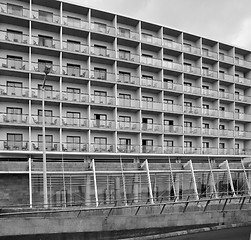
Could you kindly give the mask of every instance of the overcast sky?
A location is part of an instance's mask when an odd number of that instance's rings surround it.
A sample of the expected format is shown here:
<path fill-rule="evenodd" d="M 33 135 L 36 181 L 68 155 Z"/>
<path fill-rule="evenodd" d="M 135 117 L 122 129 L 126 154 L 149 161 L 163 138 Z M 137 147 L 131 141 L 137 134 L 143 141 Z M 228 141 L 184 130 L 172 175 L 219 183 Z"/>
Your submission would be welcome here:
<path fill-rule="evenodd" d="M 237 46 L 251 50 L 251 16 L 250 12 L 251 8 L 251 0 L 68 0 L 71 2 L 102 10 L 104 10 L 134 18 L 159 24 L 205 37 Z"/>

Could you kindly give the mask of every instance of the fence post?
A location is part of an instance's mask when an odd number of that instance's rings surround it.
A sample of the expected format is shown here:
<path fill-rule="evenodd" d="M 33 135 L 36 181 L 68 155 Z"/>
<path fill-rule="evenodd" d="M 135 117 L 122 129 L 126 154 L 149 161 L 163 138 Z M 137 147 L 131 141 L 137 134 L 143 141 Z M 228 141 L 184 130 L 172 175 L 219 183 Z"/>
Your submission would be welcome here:
<path fill-rule="evenodd" d="M 32 193 L 32 163 L 31 165 L 32 160 L 30 156 L 28 160 L 29 166 L 29 201 L 30 207 L 31 209 L 33 204 Z"/>

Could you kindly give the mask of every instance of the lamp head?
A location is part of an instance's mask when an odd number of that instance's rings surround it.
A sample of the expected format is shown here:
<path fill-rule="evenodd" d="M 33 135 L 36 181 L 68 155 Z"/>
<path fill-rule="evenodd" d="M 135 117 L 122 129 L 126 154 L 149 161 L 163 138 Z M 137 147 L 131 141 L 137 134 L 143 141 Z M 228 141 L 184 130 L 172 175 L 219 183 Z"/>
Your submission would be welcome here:
<path fill-rule="evenodd" d="M 51 66 L 45 66 L 44 72 L 47 76 L 49 74 L 51 70 Z"/>

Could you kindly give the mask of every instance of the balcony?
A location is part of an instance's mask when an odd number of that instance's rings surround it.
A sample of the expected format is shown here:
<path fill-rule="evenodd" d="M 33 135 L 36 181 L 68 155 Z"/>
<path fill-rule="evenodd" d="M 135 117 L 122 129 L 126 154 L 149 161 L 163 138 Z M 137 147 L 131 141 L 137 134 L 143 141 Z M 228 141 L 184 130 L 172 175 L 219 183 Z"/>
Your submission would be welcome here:
<path fill-rule="evenodd" d="M 112 144 L 103 144 L 91 143 L 91 152 L 100 153 L 110 153 L 115 152 L 115 146 Z"/>
<path fill-rule="evenodd" d="M 113 35 L 115 34 L 115 28 L 113 26 L 109 26 L 105 24 L 93 23 L 92 21 L 91 26 L 91 30 L 99 33 Z"/>
<path fill-rule="evenodd" d="M 183 85 L 181 84 L 169 82 L 164 82 L 164 89 L 176 91 L 181 92 L 183 89 Z"/>
<path fill-rule="evenodd" d="M 89 52 L 89 48 L 88 45 L 86 45 L 78 43 L 63 41 L 63 50 L 71 52 L 82 53 L 87 53 Z"/>
<path fill-rule="evenodd" d="M 203 96 L 209 97 L 218 98 L 218 91 L 213 90 L 209 89 L 206 89 L 202 88 L 201 92 Z"/>
<path fill-rule="evenodd" d="M 138 63 L 140 58 L 141 57 L 137 54 L 135 54 L 127 52 L 125 53 L 118 51 L 117 53 L 118 59 L 124 60 L 127 61 L 134 62 Z"/>
<path fill-rule="evenodd" d="M 197 87 L 188 86 L 184 85 L 183 87 L 183 91 L 186 93 L 189 93 L 199 95 L 201 92 L 201 88 Z"/>
<path fill-rule="evenodd" d="M 32 65 L 31 69 L 34 69 L 35 72 L 42 73 L 44 74 L 45 66 L 48 65 L 43 62 L 39 63 L 41 62 L 32 62 L 32 64 L 30 65 Z M 47 64 L 51 66 L 50 74 L 60 74 L 60 66 L 55 64 Z"/>
<path fill-rule="evenodd" d="M 234 149 L 234 154 L 237 155 L 250 155 L 250 151 L 249 151 L 246 149 L 240 149 L 236 148 L 238 149 Z"/>
<path fill-rule="evenodd" d="M 183 134 L 183 127 L 179 125 L 164 125 L 164 133 L 167 134 L 174 134 L 172 133 L 179 134 Z"/>
<path fill-rule="evenodd" d="M 28 124 L 28 116 L 29 118 L 28 114 L 18 114 L 4 113 L 0 113 L 0 121 L 1 123 L 14 124 Z"/>
<path fill-rule="evenodd" d="M 216 155 L 218 151 L 218 149 L 216 148 L 210 147 L 212 148 L 202 148 L 202 154 L 205 154 L 210 155 L 211 154 Z"/>
<path fill-rule="evenodd" d="M 210 109 L 204 108 L 202 108 L 202 115 L 206 116 L 206 117 L 210 116 L 211 117 L 218 117 L 218 110 L 217 109 L 213 109 L 209 108 Z"/>
<path fill-rule="evenodd" d="M 63 75 L 74 77 L 88 78 L 88 69 L 81 68 L 77 66 L 76 67 L 72 66 L 64 66 L 63 65 L 62 70 Z"/>
<path fill-rule="evenodd" d="M 163 104 L 161 102 L 147 101 L 142 100 L 142 108 L 152 110 L 162 111 L 162 108 Z"/>
<path fill-rule="evenodd" d="M 162 81 L 153 79 L 142 78 L 141 81 L 141 85 L 144 86 L 157 88 L 161 88 L 162 86 Z"/>
<path fill-rule="evenodd" d="M 201 69 L 198 67 L 184 65 L 183 68 L 184 72 L 191 74 L 201 74 Z"/>
<path fill-rule="evenodd" d="M 0 140 L 0 148 L 1 150 L 10 151 L 28 151 L 29 149 L 28 139 L 27 141 L 12 141 L 4 140 Z"/>
<path fill-rule="evenodd" d="M 235 62 L 235 64 L 241 66 L 249 68 L 251 68 L 251 62 L 243 59 L 237 59 L 236 57 Z"/>
<path fill-rule="evenodd" d="M 144 64 L 154 66 L 160 67 L 162 66 L 162 62 L 161 59 L 154 58 L 145 56 L 141 56 L 141 63 Z"/>
<path fill-rule="evenodd" d="M 184 154 L 200 154 L 201 152 L 201 148 L 188 147 L 184 147 Z"/>
<path fill-rule="evenodd" d="M 140 104 L 140 101 L 137 99 L 127 99 L 118 97 L 118 106 L 122 107 L 135 108 L 139 108 Z"/>
<path fill-rule="evenodd" d="M 48 126 L 60 126 L 60 120 L 59 116 L 45 116 L 45 125 Z M 32 122 L 30 122 L 34 125 L 38 125 L 41 126 L 42 124 L 42 116 L 38 115 L 32 115 Z"/>
<path fill-rule="evenodd" d="M 163 46 L 169 48 L 176 50 L 181 50 L 182 48 L 182 44 L 177 42 L 165 39 L 163 39 Z"/>
<path fill-rule="evenodd" d="M 6 96 L 17 97 L 28 98 L 29 96 L 29 89 L 24 87 L 21 88 L 9 86 L 4 85 L 0 85 L 0 97 L 1 95 Z"/>
<path fill-rule="evenodd" d="M 114 58 L 116 57 L 116 54 L 114 50 L 101 47 L 97 47 L 93 46 L 91 48 L 91 54 L 97 56 L 105 57 Z"/>
<path fill-rule="evenodd" d="M 182 152 L 182 147 L 181 146 L 179 147 L 172 146 L 174 147 L 164 147 L 164 154 L 181 154 Z"/>
<path fill-rule="evenodd" d="M 187 114 L 194 114 L 198 115 L 201 114 L 201 109 L 202 108 L 198 107 L 184 106 L 184 113 Z"/>
<path fill-rule="evenodd" d="M 106 96 L 91 95 L 91 97 L 90 102 L 96 104 L 114 105 L 115 103 L 115 98 L 113 97 L 108 96 L 104 97 Z"/>
<path fill-rule="evenodd" d="M 50 90 L 52 91 L 46 90 L 45 91 L 45 100 L 50 100 L 48 99 L 55 100 L 59 100 L 60 96 L 60 92 L 55 90 Z M 34 98 L 42 99 L 42 90 L 40 89 L 34 89 L 34 87 L 31 91 L 31 97 Z"/>
<path fill-rule="evenodd" d="M 234 100 L 234 94 L 229 92 L 224 92 L 220 91 L 218 92 L 219 98 L 220 98 L 228 100 Z"/>
<path fill-rule="evenodd" d="M 122 130 L 126 131 L 130 130 L 135 131 L 139 131 L 140 125 L 140 123 L 138 122 L 131 122 L 120 121 L 116 122 L 118 123 L 118 130 Z"/>
<path fill-rule="evenodd" d="M 220 80 L 224 80 L 230 82 L 234 82 L 234 77 L 235 76 L 224 73 L 221 73 L 220 71 L 219 76 L 219 78 Z"/>
<path fill-rule="evenodd" d="M 86 143 L 77 143 L 63 142 L 62 147 L 62 151 L 67 152 L 88 152 L 88 144 Z"/>
<path fill-rule="evenodd" d="M 119 37 L 135 40 L 139 40 L 139 34 L 136 32 L 130 30 L 124 31 L 122 31 L 124 30 L 120 28 L 117 30 L 117 34 Z"/>
<path fill-rule="evenodd" d="M 231 56 L 230 56 L 223 54 L 219 54 L 219 60 L 230 63 L 231 64 L 235 63 L 234 62 L 234 58 Z"/>
<path fill-rule="evenodd" d="M 107 120 L 95 119 L 91 119 L 91 126 L 92 128 L 105 129 L 115 129 L 115 125 L 116 125 L 115 121 L 111 120 Z"/>
<path fill-rule="evenodd" d="M 144 153 L 157 154 L 155 153 L 160 154 L 162 153 L 162 146 L 156 145 L 149 146 L 144 145 L 142 146 L 141 147 L 141 152 Z"/>
<path fill-rule="evenodd" d="M 206 57 L 217 59 L 218 59 L 218 53 L 216 52 L 214 52 L 210 50 L 203 51 L 203 48 L 202 51 L 202 55 Z"/>
<path fill-rule="evenodd" d="M 0 58 L 0 67 L 13 70 L 30 70 L 28 69 L 29 63 L 30 62 L 20 59 L 22 58 Z"/>
<path fill-rule="evenodd" d="M 46 142 L 46 151 L 57 151 L 61 150 L 59 148 L 59 142 Z M 43 149 L 43 142 L 33 141 L 32 142 L 32 150 L 35 151 L 42 151 Z"/>
<path fill-rule="evenodd" d="M 28 44 L 29 40 L 29 35 L 16 32 L 12 31 L 0 31 L 0 40 L 2 40 L 15 43 L 19 43 Z"/>
<path fill-rule="evenodd" d="M 87 30 L 89 29 L 89 25 L 88 21 L 82 20 L 83 19 L 72 18 L 69 16 L 70 17 L 64 16 L 63 17 L 63 23 L 62 23 L 63 25 L 71 28 L 82 29 Z"/>
<path fill-rule="evenodd" d="M 219 136 L 222 137 L 231 137 L 231 139 L 234 135 L 234 131 L 233 130 L 225 129 L 219 129 Z"/>
<path fill-rule="evenodd" d="M 30 13 L 30 10 L 27 8 L 23 8 L 25 7 L 18 5 L 20 6 L 15 5 L 15 8 L 12 7 L 12 4 L 10 4 L 0 3 L 1 12 L 2 14 L 6 14 L 20 17 L 27 17 L 25 18 L 29 17 Z"/>
<path fill-rule="evenodd" d="M 145 36 L 143 33 L 141 36 L 141 40 L 142 42 L 156 45 L 161 45 L 162 43 L 161 38 L 156 37 L 148 35 Z"/>
<path fill-rule="evenodd" d="M 217 78 L 218 74 L 216 71 L 205 69 L 202 68 L 202 75 L 206 77 L 213 78 Z"/>
<path fill-rule="evenodd" d="M 251 79 L 249 79 L 242 77 L 235 76 L 234 78 L 235 82 L 240 84 L 247 85 L 251 85 Z"/>
<path fill-rule="evenodd" d="M 44 47 L 55 49 L 56 47 L 56 49 L 60 49 L 61 48 L 60 44 L 60 40 L 58 40 L 50 38 L 46 39 L 47 38 L 41 38 L 36 36 L 32 36 L 32 40 L 31 40 L 33 45 L 35 46 Z"/>
<path fill-rule="evenodd" d="M 77 102 L 86 103 L 84 102 L 89 102 L 89 96 L 88 94 L 80 93 L 64 92 L 66 91 L 62 92 L 62 100 L 64 101 Z"/>
<path fill-rule="evenodd" d="M 234 113 L 229 111 L 223 111 L 219 110 L 219 116 L 220 118 L 224 118 L 233 119 L 234 115 Z"/>
<path fill-rule="evenodd" d="M 145 123 L 141 123 L 141 130 L 147 132 L 161 132 L 162 130 L 162 125 L 160 124 L 153 124 Z"/>
<path fill-rule="evenodd" d="M 218 149 L 218 154 L 223 155 L 233 155 L 234 153 L 234 149 L 233 148 L 229 149 L 231 148 L 222 148 Z"/>
<path fill-rule="evenodd" d="M 135 76 L 130 76 L 120 75 L 118 74 L 117 78 L 117 82 L 127 83 L 128 84 L 134 84 L 139 85 L 140 83 L 140 78 Z"/>
<path fill-rule="evenodd" d="M 201 128 L 197 127 L 186 127 L 185 125 L 184 130 L 184 134 L 189 135 L 196 135 L 201 134 Z"/>
<path fill-rule="evenodd" d="M 139 153 L 139 145 L 131 145 L 127 144 L 129 145 L 125 144 L 118 144 L 117 149 L 119 153 Z"/>
<path fill-rule="evenodd" d="M 164 103 L 164 111 L 170 113 L 170 112 L 173 113 L 177 113 L 181 114 L 182 112 L 182 105 L 174 104 L 173 104 Z"/>
<path fill-rule="evenodd" d="M 62 126 L 65 127 L 88 127 L 88 119 L 86 118 L 78 118 L 68 117 L 66 116 L 62 118 Z"/>
<path fill-rule="evenodd" d="M 218 136 L 218 129 L 210 128 L 203 128 L 202 131 L 202 135 L 205 136 L 213 137 Z"/>
<path fill-rule="evenodd" d="M 250 121 L 251 119 L 251 115 L 243 113 L 244 112 L 238 112 L 240 113 L 235 112 L 234 115 L 235 119 L 238 120 L 243 120 Z"/>
<path fill-rule="evenodd" d="M 249 131 L 235 131 L 234 134 L 235 138 L 251 138 L 251 132 Z"/>
<path fill-rule="evenodd" d="M 182 64 L 174 62 L 169 61 L 165 61 L 164 59 L 163 64 L 163 68 L 165 68 L 176 71 L 182 71 L 183 69 L 183 68 Z"/>
<path fill-rule="evenodd" d="M 32 12 L 32 15 L 33 19 L 45 22 L 59 24 L 60 22 L 60 16 L 55 14 L 51 12 L 51 13 L 39 10 L 35 10 L 35 8 Z"/>
<path fill-rule="evenodd" d="M 183 51 L 190 53 L 196 54 L 200 54 L 201 53 L 201 49 L 197 47 L 188 45 L 183 45 Z"/>
<path fill-rule="evenodd" d="M 91 79 L 101 80 L 105 80 L 106 82 L 106 80 L 114 82 L 115 80 L 115 74 L 113 73 L 108 72 L 104 71 L 95 71 L 95 70 L 93 71 L 92 69 L 91 74 Z"/>

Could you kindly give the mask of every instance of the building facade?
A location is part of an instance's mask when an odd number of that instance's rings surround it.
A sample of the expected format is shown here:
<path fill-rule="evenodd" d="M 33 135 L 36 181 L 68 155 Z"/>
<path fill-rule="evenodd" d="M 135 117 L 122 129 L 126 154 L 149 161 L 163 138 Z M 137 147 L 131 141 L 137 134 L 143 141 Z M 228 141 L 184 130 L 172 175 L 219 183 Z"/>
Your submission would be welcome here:
<path fill-rule="evenodd" d="M 202 161 L 212 158 L 221 160 L 230 159 L 237 161 L 250 156 L 251 152 L 251 52 L 234 46 L 159 25 L 60 1 L 18 0 L 0 2 L 0 41 L 1 51 L 0 74 L 0 145 L 2 180 L 2 192 L 12 183 L 17 186 L 21 178 L 28 197 L 31 192 L 30 180 L 33 163 L 42 159 L 42 88 L 45 66 L 52 67 L 45 84 L 46 148 L 49 165 L 54 161 L 59 162 L 63 159 L 71 162 L 71 167 L 82 161 L 88 164 L 93 158 L 108 163 L 107 169 L 112 169 L 112 162 L 124 159 L 136 164 L 148 158 L 157 163 L 165 159 L 179 163 L 182 159 L 189 160 L 193 158 Z M 22 193 L 22 187 L 13 187 L 7 195 L 5 203 L 13 192 Z"/>

